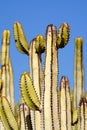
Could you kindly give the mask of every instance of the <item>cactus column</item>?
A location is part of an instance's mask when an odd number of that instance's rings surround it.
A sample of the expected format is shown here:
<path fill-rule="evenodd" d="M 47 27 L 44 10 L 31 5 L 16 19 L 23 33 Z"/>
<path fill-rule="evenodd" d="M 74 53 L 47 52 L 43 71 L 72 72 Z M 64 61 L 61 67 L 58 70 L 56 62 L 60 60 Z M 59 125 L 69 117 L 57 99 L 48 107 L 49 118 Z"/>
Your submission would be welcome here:
<path fill-rule="evenodd" d="M 57 33 L 56 31 L 56 27 L 52 25 L 49 25 L 47 28 L 47 41 L 46 50 L 45 65 L 45 87 L 44 102 L 44 114 L 45 130 L 52 130 L 56 129 L 55 130 L 59 129 L 59 124 L 58 109 L 58 86 L 57 84 L 58 76 L 57 72 L 58 73 L 57 59 L 57 55 L 56 40 Z"/>
<path fill-rule="evenodd" d="M 69 83 L 67 78 L 63 76 L 61 80 L 60 91 L 61 94 L 60 99 L 60 107 L 61 121 L 61 130 L 71 130 L 71 107 L 70 96 L 70 92 Z"/>
<path fill-rule="evenodd" d="M 75 52 L 74 67 L 74 107 L 77 108 L 78 108 L 81 97 L 83 95 L 84 91 L 84 77 L 83 62 L 83 41 L 81 37 L 79 37 L 75 39 Z"/>
<path fill-rule="evenodd" d="M 11 104 L 13 111 L 14 109 L 14 93 L 13 78 L 12 65 L 11 64 L 9 52 L 10 38 L 10 31 L 8 30 L 4 30 L 2 37 L 2 61 L 1 65 L 2 63 L 1 69 L 2 79 L 3 83 L 2 96 L 6 96 L 8 100 Z"/>
<path fill-rule="evenodd" d="M 37 39 L 33 39 L 30 45 L 30 52 L 29 50 L 30 56 L 30 72 L 31 78 L 33 82 L 33 84 L 37 93 L 37 94 L 39 98 L 40 101 L 41 99 L 41 94 L 42 96 L 41 91 L 42 86 L 41 84 L 42 78 L 42 74 L 41 59 L 41 52 L 39 51 L 40 49 L 40 45 L 44 43 L 44 39 L 42 35 L 39 35 L 35 38 Z M 33 112 L 35 111 L 31 111 L 31 117 L 33 128 L 33 129 L 40 130 L 42 126 L 40 125 L 42 125 L 41 120 L 41 113 L 38 111 Z M 44 46 L 43 49 L 41 48 L 42 51 L 44 51 Z M 41 43 L 38 42 L 42 41 L 41 42 Z"/>

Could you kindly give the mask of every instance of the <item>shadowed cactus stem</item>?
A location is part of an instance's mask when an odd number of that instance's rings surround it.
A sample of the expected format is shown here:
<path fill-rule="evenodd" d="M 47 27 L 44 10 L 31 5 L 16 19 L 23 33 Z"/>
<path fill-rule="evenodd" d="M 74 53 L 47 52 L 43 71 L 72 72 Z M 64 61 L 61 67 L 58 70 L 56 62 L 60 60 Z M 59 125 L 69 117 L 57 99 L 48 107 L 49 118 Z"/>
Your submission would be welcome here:
<path fill-rule="evenodd" d="M 20 126 L 20 130 L 32 130 L 31 120 L 30 115 L 29 107 L 24 103 L 22 103 L 22 105 L 21 103 L 19 107 L 20 117 L 21 122 Z"/>
<path fill-rule="evenodd" d="M 85 97 L 82 97 L 79 104 L 79 110 L 78 123 L 78 130 L 86 130 L 87 128 L 87 101 Z"/>

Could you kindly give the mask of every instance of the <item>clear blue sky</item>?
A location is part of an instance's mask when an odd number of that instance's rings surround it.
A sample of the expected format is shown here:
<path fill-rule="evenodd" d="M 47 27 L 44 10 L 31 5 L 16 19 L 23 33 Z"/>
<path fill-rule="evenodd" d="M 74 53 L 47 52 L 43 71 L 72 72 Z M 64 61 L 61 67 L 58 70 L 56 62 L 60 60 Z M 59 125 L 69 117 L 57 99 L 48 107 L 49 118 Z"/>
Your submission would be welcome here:
<path fill-rule="evenodd" d="M 79 36 L 83 37 L 84 43 L 83 51 L 85 75 L 85 90 L 87 90 L 87 84 L 86 86 L 87 80 L 87 0 L 12 0 L 1 0 L 0 3 L 0 44 L 1 42 L 3 29 L 9 29 L 11 33 L 10 52 L 13 67 L 14 75 L 15 96 L 15 101 L 16 103 L 19 99 L 20 95 L 19 83 L 20 75 L 25 71 L 29 71 L 28 58 L 27 56 L 20 53 L 18 51 L 15 46 L 15 44 L 13 36 L 13 25 L 15 21 L 17 21 L 21 22 L 22 25 L 26 36 L 29 43 L 30 43 L 31 40 L 39 34 L 41 34 L 45 36 L 46 30 L 47 25 L 52 23 L 53 24 L 59 28 L 60 24 L 64 22 L 68 22 L 68 25 L 69 23 L 71 29 L 70 36 L 70 40 L 67 46 L 63 49 L 59 50 L 59 81 L 62 75 L 64 75 L 68 77 L 70 84 L 71 87 L 73 87 L 74 83 L 74 78 L 73 74 L 74 70 L 74 39 L 78 36 Z"/>

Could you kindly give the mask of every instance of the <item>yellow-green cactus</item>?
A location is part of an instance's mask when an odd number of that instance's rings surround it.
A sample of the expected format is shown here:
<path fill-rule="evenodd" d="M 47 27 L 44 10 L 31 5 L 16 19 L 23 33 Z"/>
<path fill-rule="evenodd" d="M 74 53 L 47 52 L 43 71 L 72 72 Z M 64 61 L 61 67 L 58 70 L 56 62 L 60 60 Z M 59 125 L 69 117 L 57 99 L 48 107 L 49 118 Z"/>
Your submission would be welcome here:
<path fill-rule="evenodd" d="M 45 49 L 45 40 L 43 36 L 42 35 L 38 35 L 35 40 L 35 45 L 36 53 L 43 53 Z"/>
<path fill-rule="evenodd" d="M 21 93 L 27 105 L 33 110 L 37 110 L 41 111 L 39 98 L 38 97 L 35 90 L 32 82 L 30 78 L 28 73 L 26 72 L 24 72 L 21 77 L 20 84 Z"/>
<path fill-rule="evenodd" d="M 7 97 L 8 101 L 10 102 L 13 109 L 14 109 L 14 91 L 13 78 L 13 74 L 11 62 L 10 57 L 10 48 L 9 50 L 10 44 L 10 31 L 9 30 L 5 30 L 3 31 L 2 40 L 2 44 L 1 59 L 2 59 L 1 62 L 1 77 L 3 84 L 2 95 Z"/>
<path fill-rule="evenodd" d="M 24 34 L 21 24 L 19 22 L 15 22 L 14 25 L 14 37 L 17 49 L 18 49 L 18 51 L 24 54 L 30 55 L 29 54 L 29 50 L 28 43 Z"/>
<path fill-rule="evenodd" d="M 10 105 L 8 101 L 5 97 L 1 96 L 3 97 L 0 97 L 0 117 L 4 126 L 6 130 L 10 130 L 14 129 L 15 130 L 19 130 L 18 125 L 16 121 L 13 113 Z"/>
<path fill-rule="evenodd" d="M 60 27 L 58 31 L 57 40 L 57 45 L 56 43 L 57 48 L 63 48 L 66 44 L 67 46 L 67 44 L 69 40 L 69 35 L 70 29 L 68 24 L 67 23 L 63 23 Z"/>
<path fill-rule="evenodd" d="M 79 104 L 81 97 L 84 93 L 84 75 L 83 60 L 83 39 L 81 37 L 77 37 L 75 40 L 75 51 L 74 66 L 74 107 L 77 109 L 79 106 Z"/>

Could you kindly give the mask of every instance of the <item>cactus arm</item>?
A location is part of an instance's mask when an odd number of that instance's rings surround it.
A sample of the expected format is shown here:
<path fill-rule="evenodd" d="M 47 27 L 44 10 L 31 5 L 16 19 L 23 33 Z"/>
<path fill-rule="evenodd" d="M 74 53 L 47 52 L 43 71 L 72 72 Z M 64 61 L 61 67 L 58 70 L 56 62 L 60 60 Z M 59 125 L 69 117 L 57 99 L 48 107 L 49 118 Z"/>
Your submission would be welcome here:
<path fill-rule="evenodd" d="M 18 125 L 13 114 L 13 112 L 9 103 L 7 99 L 3 96 L 1 99 L 2 104 L 4 112 L 8 121 L 10 126 L 15 130 L 18 130 Z"/>
<path fill-rule="evenodd" d="M 21 24 L 19 22 L 15 22 L 14 25 L 14 37 L 17 49 L 18 49 L 18 51 L 24 54 L 25 54 L 29 55 L 28 50 L 29 50 L 28 43 L 24 34 Z"/>
<path fill-rule="evenodd" d="M 3 110 L 1 99 L 1 96 L 0 99 L 0 114 L 1 122 L 3 123 L 4 129 L 5 130 L 12 130 L 8 122 L 8 119 L 7 119 Z"/>
<path fill-rule="evenodd" d="M 84 77 L 83 62 L 83 58 L 82 60 L 83 56 L 83 41 L 81 37 L 77 37 L 75 40 L 75 57 L 74 72 L 74 99 L 75 97 L 74 102 L 74 107 L 77 108 L 78 108 L 78 107 L 80 100 L 81 96 L 83 95 L 84 89 Z"/>
<path fill-rule="evenodd" d="M 67 44 L 69 40 L 69 35 L 70 29 L 68 24 L 67 23 L 63 23 L 63 25 L 62 23 L 58 31 L 57 40 L 57 45 L 56 43 L 57 48 L 62 48 L 67 45 Z"/>
<path fill-rule="evenodd" d="M 40 102 L 37 95 L 31 80 L 29 74 L 26 72 L 24 72 L 21 77 L 20 84 L 21 93 L 23 97 L 23 98 L 30 109 L 36 110 L 40 110 Z"/>

